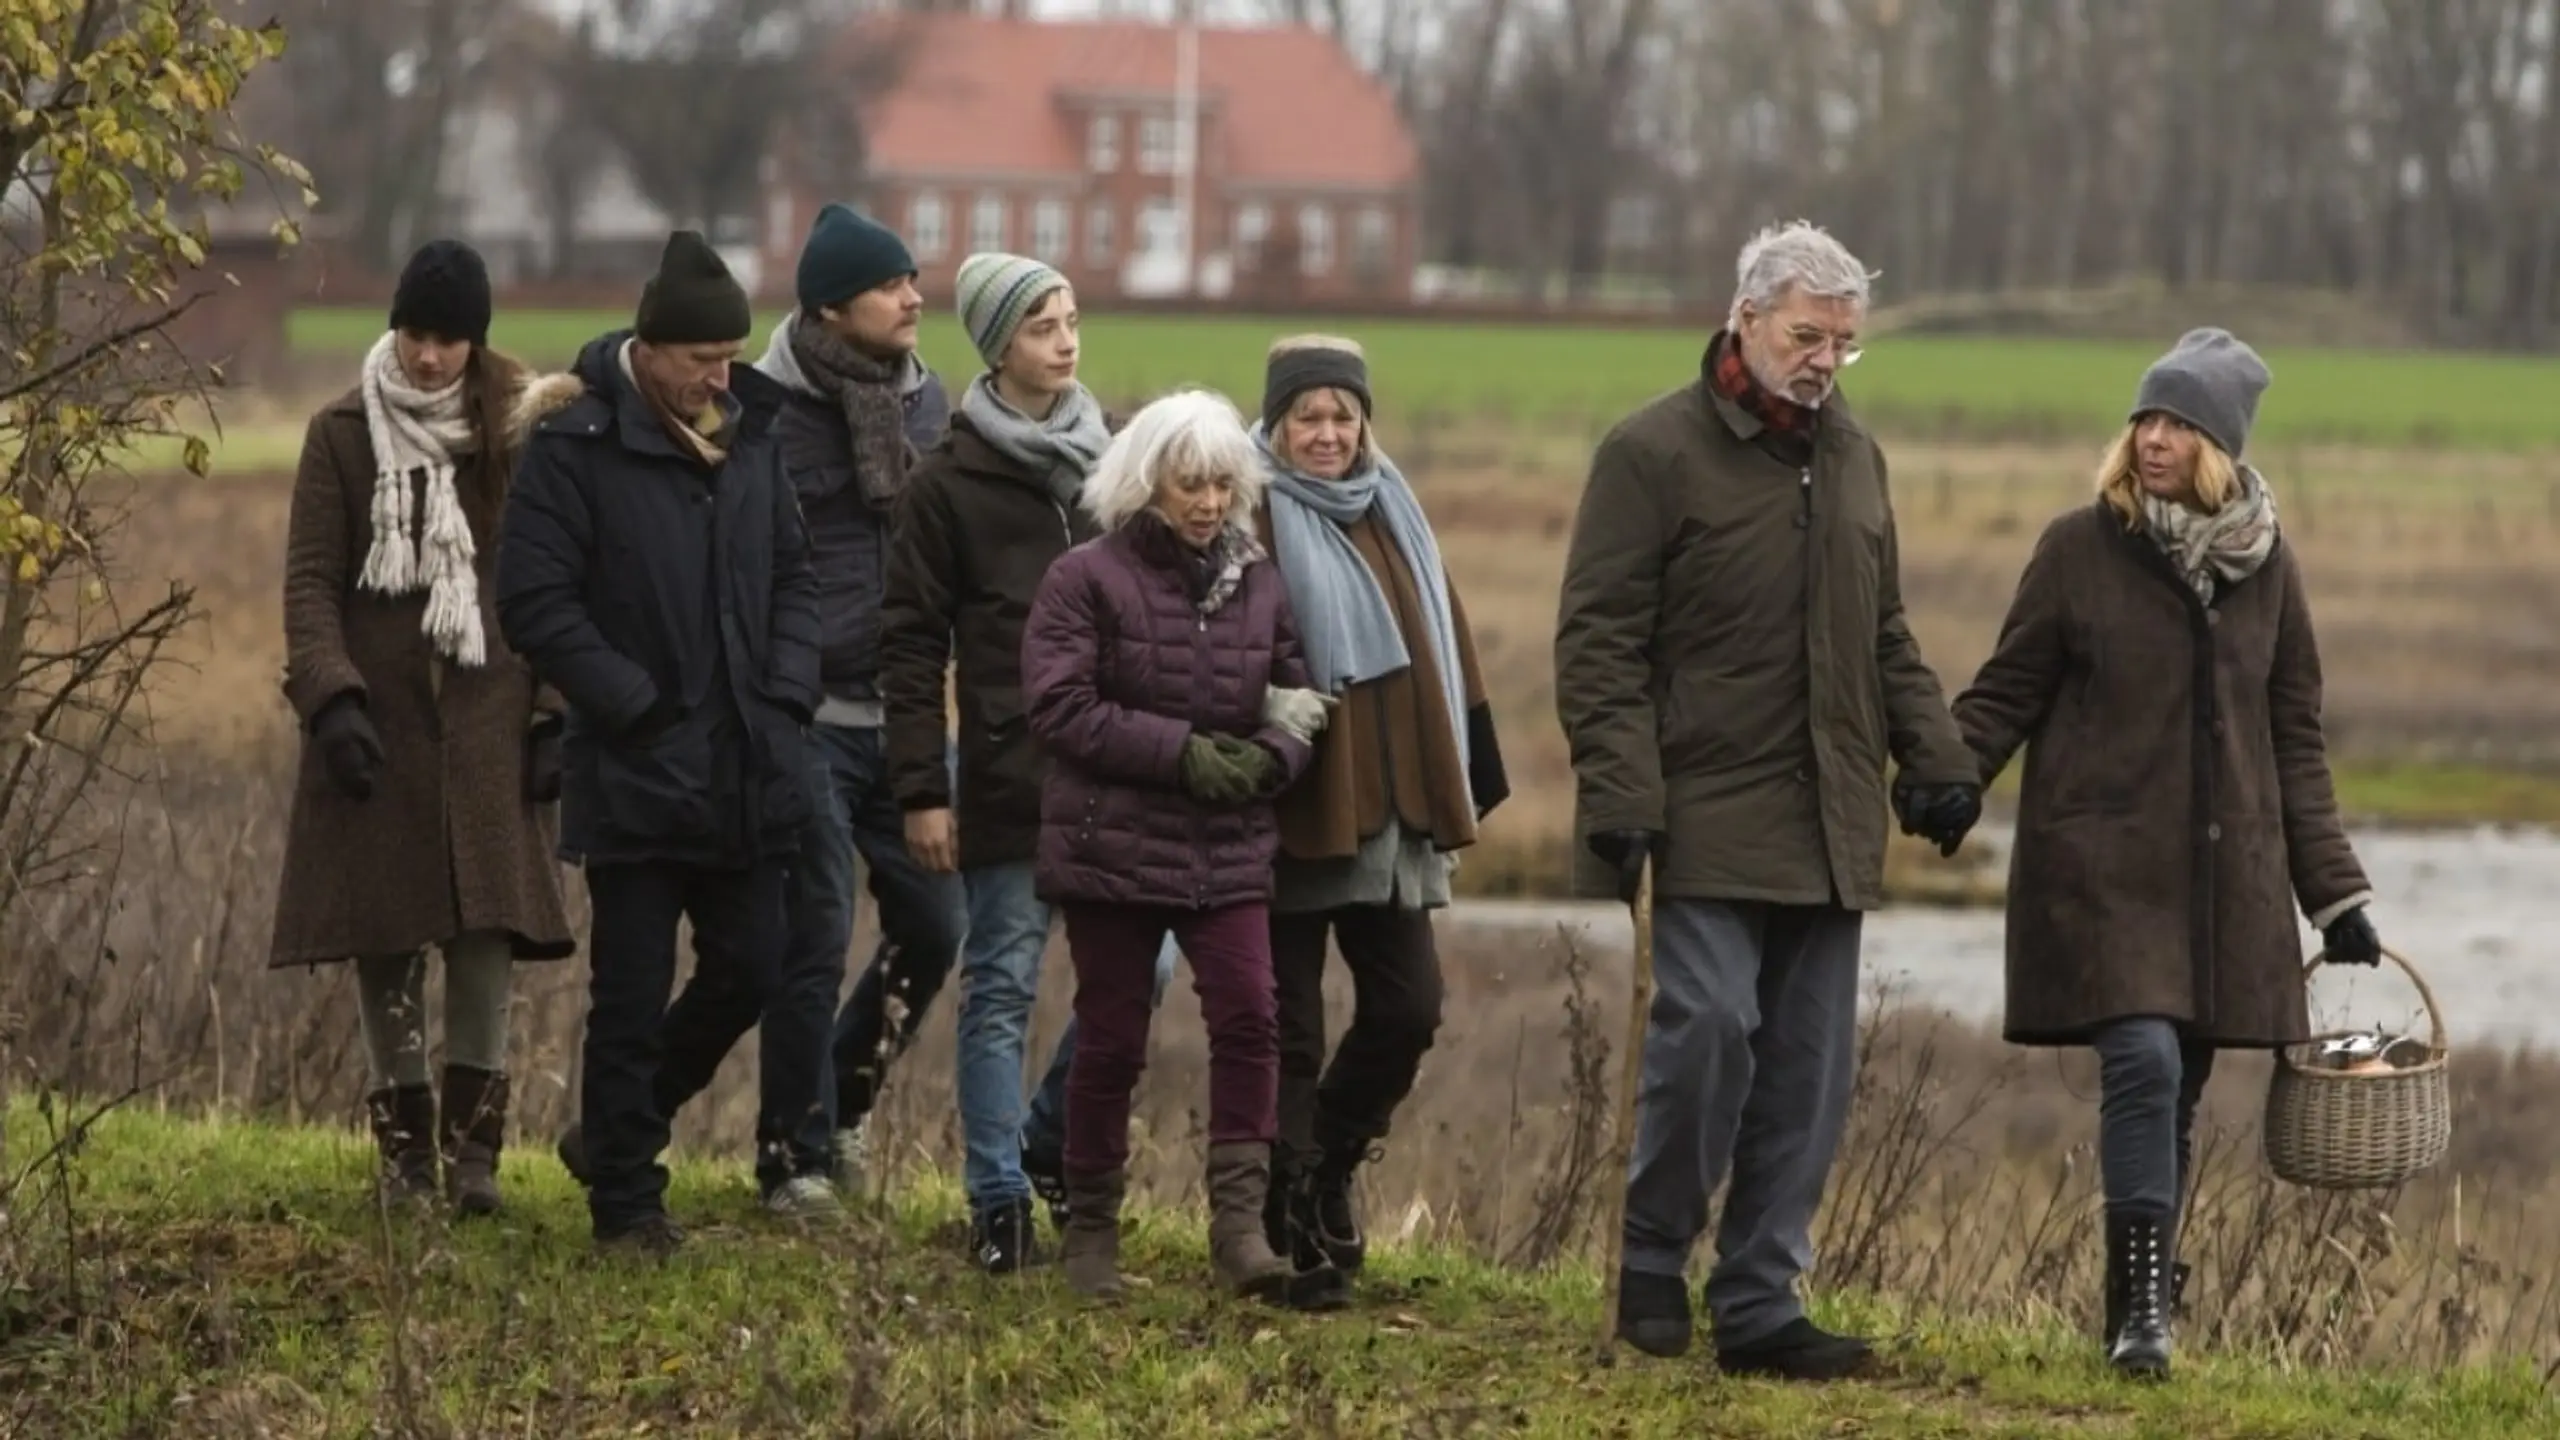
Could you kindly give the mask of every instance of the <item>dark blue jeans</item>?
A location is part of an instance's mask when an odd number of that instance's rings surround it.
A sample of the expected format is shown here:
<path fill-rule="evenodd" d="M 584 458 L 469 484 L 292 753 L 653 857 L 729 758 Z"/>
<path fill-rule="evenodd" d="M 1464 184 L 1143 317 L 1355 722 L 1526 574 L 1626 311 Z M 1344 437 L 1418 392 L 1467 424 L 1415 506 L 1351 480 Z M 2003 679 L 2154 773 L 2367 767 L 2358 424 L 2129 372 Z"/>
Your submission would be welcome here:
<path fill-rule="evenodd" d="M 936 875 L 917 865 L 905 846 L 903 813 L 890 789 L 881 731 L 820 725 L 811 728 L 817 759 L 812 781 L 818 803 L 788 892 L 791 974 L 826 975 L 825 1003 L 832 1008 L 854 928 L 856 861 L 861 861 L 878 915 L 880 937 L 872 959 L 834 1020 L 823 1130 L 808 1138 L 831 1146 L 833 1129 L 856 1126 L 873 1109 L 888 1065 L 908 1046 L 954 967 L 967 924 L 966 896 L 959 875 Z M 901 1011 L 893 1034 L 888 1011 L 894 997 Z"/>
<path fill-rule="evenodd" d="M 582 1048 L 580 1118 L 590 1176 L 589 1205 L 595 1231 L 610 1236 L 662 1210 L 668 1175 L 661 1160 L 677 1106 L 702 1088 L 739 1037 L 756 1022 L 774 988 L 775 958 L 782 952 L 784 865 L 772 861 L 744 871 L 661 864 L 593 866 L 585 873 L 591 904 L 589 1014 Z M 758 1118 L 758 1174 L 768 1188 L 789 1177 L 793 1161 L 786 1139 L 798 1118 L 772 1104 L 773 1097 L 816 1094 L 826 1046 L 823 1021 L 815 1026 L 766 1027 L 763 1076 L 767 1098 Z M 697 966 L 682 995 L 669 1005 L 676 969 L 678 921 L 690 920 Z"/>

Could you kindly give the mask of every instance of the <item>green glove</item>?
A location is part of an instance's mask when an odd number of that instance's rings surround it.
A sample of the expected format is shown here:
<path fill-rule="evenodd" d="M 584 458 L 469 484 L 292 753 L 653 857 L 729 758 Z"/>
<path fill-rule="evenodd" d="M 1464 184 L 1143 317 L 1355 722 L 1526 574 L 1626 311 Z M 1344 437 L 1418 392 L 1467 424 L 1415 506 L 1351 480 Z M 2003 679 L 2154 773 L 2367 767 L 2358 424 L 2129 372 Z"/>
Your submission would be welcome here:
<path fill-rule="evenodd" d="M 1213 737 L 1212 742 L 1248 779 L 1251 796 L 1262 796 L 1275 786 L 1280 777 L 1280 762 L 1268 748 L 1244 738 L 1221 735 Z"/>
<path fill-rule="evenodd" d="M 1193 798 L 1209 804 L 1234 804 L 1250 798 L 1254 792 L 1253 777 L 1240 764 L 1237 758 L 1214 738 L 1194 733 L 1185 740 L 1180 759 L 1180 782 L 1183 790 Z"/>

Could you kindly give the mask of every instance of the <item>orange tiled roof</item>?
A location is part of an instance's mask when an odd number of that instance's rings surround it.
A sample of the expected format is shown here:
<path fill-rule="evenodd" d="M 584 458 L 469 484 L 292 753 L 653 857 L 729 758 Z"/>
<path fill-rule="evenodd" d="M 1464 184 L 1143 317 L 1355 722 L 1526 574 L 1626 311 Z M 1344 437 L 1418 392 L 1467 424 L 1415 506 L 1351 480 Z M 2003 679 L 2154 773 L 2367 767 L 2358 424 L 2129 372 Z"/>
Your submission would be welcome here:
<path fill-rule="evenodd" d="M 1172 27 L 1127 21 L 1046 22 L 939 13 L 868 22 L 847 35 L 848 45 L 878 43 L 881 24 L 893 26 L 906 58 L 894 88 L 868 108 L 870 165 L 876 174 L 1083 176 L 1086 132 L 1072 100 L 1089 96 L 1173 97 L 1177 75 L 1177 37 Z M 1204 28 L 1199 33 L 1198 72 L 1202 105 L 1222 117 L 1214 154 L 1203 153 L 1203 166 L 1234 186 L 1396 188 L 1410 184 L 1419 169 L 1415 144 L 1385 86 L 1364 71 L 1331 38 L 1307 27 Z M 1124 123 L 1122 154 L 1137 155 L 1137 126 Z"/>

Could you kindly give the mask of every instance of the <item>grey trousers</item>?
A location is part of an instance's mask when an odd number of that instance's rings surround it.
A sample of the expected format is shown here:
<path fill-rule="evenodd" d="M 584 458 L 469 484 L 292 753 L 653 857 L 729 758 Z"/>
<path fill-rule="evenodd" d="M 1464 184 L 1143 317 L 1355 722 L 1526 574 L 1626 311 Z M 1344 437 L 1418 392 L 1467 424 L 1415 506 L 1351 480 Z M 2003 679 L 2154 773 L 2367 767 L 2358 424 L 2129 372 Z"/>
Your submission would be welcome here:
<path fill-rule="evenodd" d="M 2213 1068 L 2217 1050 L 2208 1043 L 2184 1038 L 2172 1022 L 2158 1017 L 2135 1017 L 2103 1024 L 2093 1037 L 2101 1083 L 2099 1153 L 2104 1200 L 2110 1212 L 2172 1220 L 2180 1210 L 2191 1170 L 2193 1117 Z"/>
<path fill-rule="evenodd" d="M 1810 1234 L 1846 1120 L 1854 1078 L 1861 913 L 1847 909 L 1671 900 L 1654 908 L 1655 995 L 1649 1011 L 1623 1233 L 1625 1267 L 1636 1272 L 1678 1276 L 1705 1227 L 1710 1195 L 1731 1175 L 1704 1297 L 1718 1346 L 1751 1345 L 1804 1314 L 1794 1283 L 1813 1262 Z"/>

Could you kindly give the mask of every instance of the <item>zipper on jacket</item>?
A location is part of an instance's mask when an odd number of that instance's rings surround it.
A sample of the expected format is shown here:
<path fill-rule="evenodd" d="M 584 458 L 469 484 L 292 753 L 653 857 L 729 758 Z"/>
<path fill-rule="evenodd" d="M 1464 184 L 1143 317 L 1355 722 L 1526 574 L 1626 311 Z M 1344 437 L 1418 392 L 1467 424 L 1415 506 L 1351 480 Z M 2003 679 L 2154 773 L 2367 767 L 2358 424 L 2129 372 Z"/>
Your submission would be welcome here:
<path fill-rule="evenodd" d="M 1072 549 L 1076 542 L 1073 534 L 1071 519 L 1064 505 L 1058 502 L 1053 498 L 1051 504 L 1061 522 L 1062 538 L 1067 548 Z"/>

